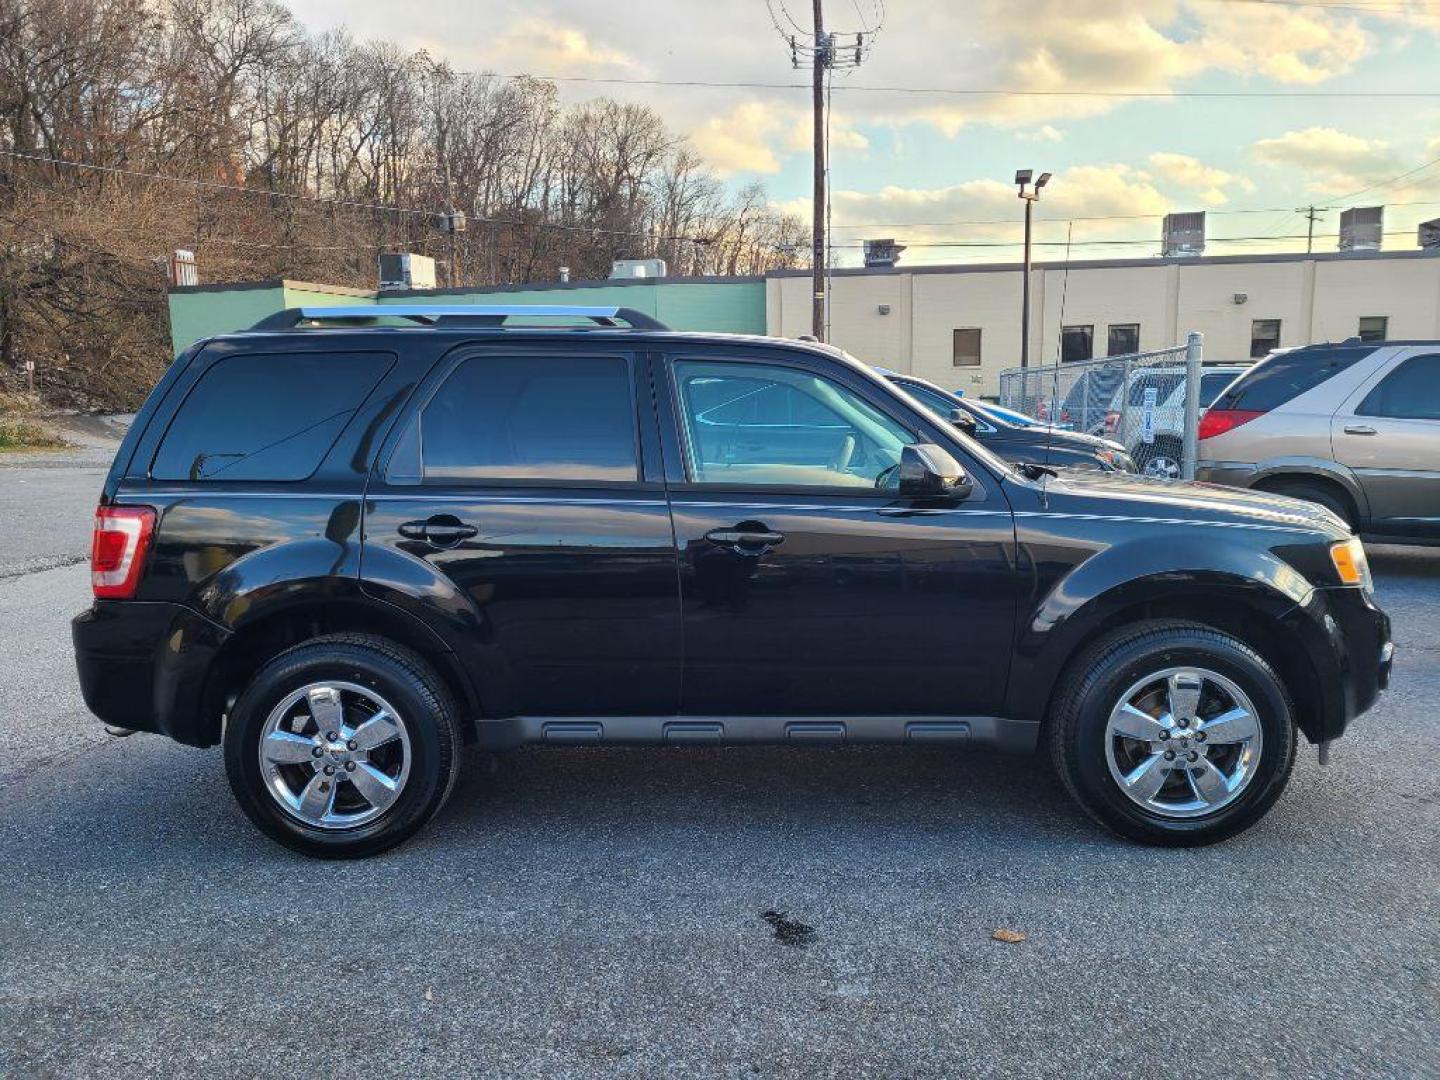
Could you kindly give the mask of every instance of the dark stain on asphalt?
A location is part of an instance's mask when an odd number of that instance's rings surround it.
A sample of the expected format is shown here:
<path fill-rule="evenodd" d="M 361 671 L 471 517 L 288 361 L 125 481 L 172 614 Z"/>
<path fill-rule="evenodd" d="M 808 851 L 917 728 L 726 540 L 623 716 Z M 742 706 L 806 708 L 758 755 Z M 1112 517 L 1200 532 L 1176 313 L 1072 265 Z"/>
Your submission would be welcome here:
<path fill-rule="evenodd" d="M 793 947 L 805 947 L 815 939 L 816 933 L 814 928 L 797 920 L 788 919 L 786 912 L 772 910 L 762 912 L 762 918 L 774 928 L 774 936 L 780 943 Z"/>

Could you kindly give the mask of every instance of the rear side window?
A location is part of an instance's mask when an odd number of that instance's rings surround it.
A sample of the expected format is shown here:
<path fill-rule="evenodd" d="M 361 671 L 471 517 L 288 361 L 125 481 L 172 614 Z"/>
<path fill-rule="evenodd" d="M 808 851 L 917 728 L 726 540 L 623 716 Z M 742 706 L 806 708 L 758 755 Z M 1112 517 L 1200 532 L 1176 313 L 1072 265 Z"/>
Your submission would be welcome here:
<path fill-rule="evenodd" d="M 1218 396 L 1237 376 L 1232 372 L 1202 374 L 1201 381 L 1199 399 L 1200 408 L 1208 408 Z"/>
<path fill-rule="evenodd" d="M 467 358 L 454 370 L 424 408 L 419 421 L 421 474 L 427 480 L 485 481 L 489 480 L 638 481 L 637 431 L 629 363 L 624 357 L 476 357 Z"/>
<path fill-rule="evenodd" d="M 1267 411 L 1283 405 L 1301 394 L 1313 389 L 1372 353 L 1373 349 L 1333 349 L 1321 351 L 1302 350 L 1270 356 L 1258 363 L 1216 399 L 1214 407 L 1221 410 Z"/>
<path fill-rule="evenodd" d="M 1405 419 L 1440 420 L 1440 353 L 1410 357 L 1388 374 L 1377 386 L 1372 389 L 1355 411 L 1359 415 Z"/>
<path fill-rule="evenodd" d="M 161 441 L 151 466 L 151 478 L 162 480 L 297 481 L 313 474 L 353 415 L 394 361 L 389 353 L 334 354 L 308 353 L 227 356 L 210 366 L 187 395 Z"/>

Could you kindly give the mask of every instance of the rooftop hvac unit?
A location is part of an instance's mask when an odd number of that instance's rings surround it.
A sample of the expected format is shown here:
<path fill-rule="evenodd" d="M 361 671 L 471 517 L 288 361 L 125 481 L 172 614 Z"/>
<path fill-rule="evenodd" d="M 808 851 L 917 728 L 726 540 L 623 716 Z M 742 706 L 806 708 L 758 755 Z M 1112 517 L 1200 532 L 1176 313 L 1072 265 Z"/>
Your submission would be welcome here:
<path fill-rule="evenodd" d="M 1203 255 L 1205 248 L 1205 212 L 1171 213 L 1165 216 L 1163 227 L 1162 257 L 1194 257 Z"/>
<path fill-rule="evenodd" d="M 868 268 L 893 268 L 898 261 L 900 254 L 906 249 L 906 245 L 897 243 L 892 237 L 883 239 L 865 240 L 863 244 L 863 252 L 864 266 Z"/>
<path fill-rule="evenodd" d="M 436 288 L 435 260 L 431 258 L 412 253 L 391 253 L 379 255 L 379 291 L 431 289 Z"/>
<path fill-rule="evenodd" d="M 644 278 L 661 278 L 666 276 L 667 265 L 664 259 L 634 259 L 612 261 L 612 267 L 609 277 L 613 279 Z"/>
<path fill-rule="evenodd" d="M 1423 252 L 1428 255 L 1440 255 L 1440 217 L 1418 224 L 1418 243 Z"/>
<path fill-rule="evenodd" d="M 1338 249 L 1342 252 L 1380 251 L 1383 233 L 1383 207 L 1360 207 L 1342 211 L 1340 219 L 1340 233 Z"/>

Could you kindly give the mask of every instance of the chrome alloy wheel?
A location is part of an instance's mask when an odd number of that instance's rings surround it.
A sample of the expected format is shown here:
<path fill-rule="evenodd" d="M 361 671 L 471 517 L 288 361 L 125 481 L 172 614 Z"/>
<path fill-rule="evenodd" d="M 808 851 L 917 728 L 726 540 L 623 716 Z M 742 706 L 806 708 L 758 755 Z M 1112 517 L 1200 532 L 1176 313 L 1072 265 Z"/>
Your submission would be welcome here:
<path fill-rule="evenodd" d="M 308 684 L 285 696 L 268 715 L 260 736 L 258 754 L 267 791 L 287 813 L 310 826 L 328 830 L 352 828 L 375 820 L 394 804 L 408 779 L 411 761 L 410 740 L 396 710 L 373 690 L 351 683 L 330 681 Z"/>
<path fill-rule="evenodd" d="M 1126 796 L 1147 811 L 1169 818 L 1191 818 L 1210 814 L 1233 802 L 1252 780 L 1262 751 L 1262 734 L 1257 713 L 1248 696 L 1231 680 L 1207 668 L 1171 667 L 1142 678 L 1125 691 L 1112 712 L 1104 734 L 1109 772 Z"/>
<path fill-rule="evenodd" d="M 1143 475 L 1154 478 L 1174 480 L 1180 478 L 1182 471 L 1180 462 L 1171 456 L 1162 452 L 1151 457 L 1146 460 L 1141 471 Z"/>

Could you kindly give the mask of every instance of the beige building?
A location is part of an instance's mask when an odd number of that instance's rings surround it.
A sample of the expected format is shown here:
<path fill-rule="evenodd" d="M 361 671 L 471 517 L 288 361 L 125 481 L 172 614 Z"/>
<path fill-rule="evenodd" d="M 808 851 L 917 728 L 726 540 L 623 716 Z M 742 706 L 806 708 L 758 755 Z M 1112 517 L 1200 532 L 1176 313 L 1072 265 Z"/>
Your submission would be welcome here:
<path fill-rule="evenodd" d="M 1076 262 L 1068 266 L 1038 263 L 1032 270 L 1031 363 L 1051 362 L 1063 350 L 1067 360 L 1182 344 L 1190 330 L 1204 333 L 1206 361 L 1236 361 L 1264 355 L 1271 348 L 1350 338 L 1440 339 L 1440 258 L 1416 252 L 1238 256 Z M 1017 264 L 900 267 L 892 270 L 836 270 L 832 282 L 830 340 L 862 359 L 979 395 L 996 395 L 1000 371 L 1019 364 L 1021 272 Z M 773 273 L 765 279 L 767 332 L 789 338 L 810 332 L 810 272 Z"/>

